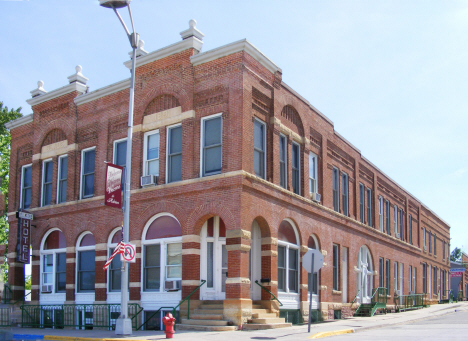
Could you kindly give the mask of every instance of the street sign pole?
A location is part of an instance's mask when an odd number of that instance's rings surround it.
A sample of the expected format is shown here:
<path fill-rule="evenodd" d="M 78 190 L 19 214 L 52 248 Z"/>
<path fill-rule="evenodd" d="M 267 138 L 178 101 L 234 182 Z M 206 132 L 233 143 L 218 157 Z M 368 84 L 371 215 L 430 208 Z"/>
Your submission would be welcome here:
<path fill-rule="evenodd" d="M 309 281 L 309 307 L 308 326 L 308 333 L 310 333 L 311 323 L 312 298 L 312 294 L 314 281 L 314 253 L 312 253 L 311 277 L 311 281 Z"/>

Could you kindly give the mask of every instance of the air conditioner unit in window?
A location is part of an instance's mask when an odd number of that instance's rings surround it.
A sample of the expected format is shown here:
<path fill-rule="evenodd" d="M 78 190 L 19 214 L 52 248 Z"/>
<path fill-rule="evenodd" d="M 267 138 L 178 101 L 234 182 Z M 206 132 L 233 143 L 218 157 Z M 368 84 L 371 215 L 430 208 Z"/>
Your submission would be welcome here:
<path fill-rule="evenodd" d="M 315 193 L 311 193 L 311 200 L 318 202 L 320 202 L 321 198 L 321 195 L 319 193 L 313 192 Z"/>
<path fill-rule="evenodd" d="M 41 292 L 44 293 L 51 293 L 53 289 L 53 285 L 49 284 L 51 285 L 42 285 L 41 288 Z"/>
<path fill-rule="evenodd" d="M 141 177 L 141 186 L 144 187 L 157 184 L 158 180 L 158 176 L 152 175 L 146 175 Z"/>
<path fill-rule="evenodd" d="M 397 232 L 395 237 L 398 238 L 400 238 L 400 234 Z"/>
<path fill-rule="evenodd" d="M 164 283 L 164 290 L 167 291 L 176 291 L 181 289 L 181 280 L 166 280 Z"/>

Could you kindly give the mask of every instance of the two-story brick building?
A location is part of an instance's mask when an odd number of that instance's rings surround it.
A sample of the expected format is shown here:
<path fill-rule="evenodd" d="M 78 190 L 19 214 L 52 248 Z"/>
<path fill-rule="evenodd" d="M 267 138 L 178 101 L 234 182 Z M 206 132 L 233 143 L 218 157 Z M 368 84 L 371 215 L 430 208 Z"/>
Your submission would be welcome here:
<path fill-rule="evenodd" d="M 141 305 L 147 314 L 164 306 L 175 306 L 205 280 L 204 284 L 192 296 L 192 308 L 207 300 L 221 300 L 223 319 L 240 326 L 252 317 L 253 300 L 291 320 L 308 314 L 308 283 L 312 280 L 312 301 L 316 316 L 327 319 L 350 314 L 352 300 L 363 303 L 370 301 L 374 288 L 385 287 L 390 295 L 428 292 L 435 301 L 441 285 L 448 287 L 450 230 L 447 223 L 361 155 L 360 151 L 334 130 L 333 122 L 282 81 L 282 70 L 247 40 L 242 40 L 202 53 L 203 36 L 192 21 L 189 29 L 181 33 L 182 41 L 150 53 L 140 47 L 137 58 L 131 184 L 130 241 L 137 245 L 137 261 L 129 267 L 129 300 Z M 125 165 L 129 78 L 90 92 L 86 79 L 78 66 L 68 85 L 46 93 L 41 82 L 28 101 L 34 113 L 7 124 L 12 136 L 9 203 L 8 212 L 10 226 L 9 255 L 10 283 L 16 298 L 23 296 L 24 265 L 16 260 L 17 224 L 15 212 L 23 208 L 34 214 L 32 249 L 32 303 L 42 305 L 108 303 L 120 303 L 120 262 L 117 258 L 106 272 L 101 269 L 120 238 L 122 211 L 104 205 L 105 161 Z M 311 280 L 301 265 L 301 257 L 311 248 L 320 250 L 324 257 L 324 267 Z M 279 298 L 281 307 L 256 281 Z"/>

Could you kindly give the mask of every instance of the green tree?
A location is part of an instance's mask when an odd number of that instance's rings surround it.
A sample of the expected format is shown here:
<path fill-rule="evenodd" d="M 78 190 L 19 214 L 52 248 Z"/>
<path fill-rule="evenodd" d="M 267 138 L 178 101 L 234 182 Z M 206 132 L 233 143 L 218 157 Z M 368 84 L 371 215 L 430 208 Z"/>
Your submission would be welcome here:
<path fill-rule="evenodd" d="M 451 253 L 450 258 L 451 261 L 456 262 L 461 262 L 462 260 L 462 250 L 460 248 L 456 247 Z"/>
<path fill-rule="evenodd" d="M 9 169 L 10 161 L 10 150 L 11 136 L 9 130 L 5 128 L 4 124 L 18 118 L 22 117 L 21 108 L 9 110 L 5 105 L 5 108 L 0 100 L 0 182 L 1 180 L 0 191 L 3 193 L 5 206 L 0 208 L 0 212 L 3 211 L 3 215 L 0 218 L 0 244 L 8 244 L 8 227 L 9 227 L 6 214 L 6 208 L 8 204 Z M 7 263 L 5 263 L 0 270 L 0 275 L 5 282 L 7 279 L 6 267 Z M 6 250 L 5 255 L 6 255 L 8 250 Z"/>

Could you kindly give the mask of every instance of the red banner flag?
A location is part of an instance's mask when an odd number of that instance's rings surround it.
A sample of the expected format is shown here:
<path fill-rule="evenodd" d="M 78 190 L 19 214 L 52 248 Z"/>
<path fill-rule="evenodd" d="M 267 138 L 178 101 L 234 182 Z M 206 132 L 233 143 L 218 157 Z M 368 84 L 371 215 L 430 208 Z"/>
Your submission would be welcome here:
<path fill-rule="evenodd" d="M 105 198 L 105 205 L 112 207 L 118 208 L 122 208 L 122 181 L 123 167 L 118 166 L 107 162 L 106 173 Z"/>

